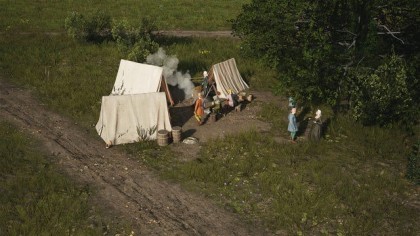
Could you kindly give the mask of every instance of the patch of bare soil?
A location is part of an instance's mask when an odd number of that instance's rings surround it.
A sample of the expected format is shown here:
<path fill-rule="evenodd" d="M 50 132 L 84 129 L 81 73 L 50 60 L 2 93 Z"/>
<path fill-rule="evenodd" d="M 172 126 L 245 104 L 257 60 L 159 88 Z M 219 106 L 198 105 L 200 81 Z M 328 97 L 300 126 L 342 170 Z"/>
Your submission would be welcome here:
<path fill-rule="evenodd" d="M 191 137 L 195 138 L 200 142 L 197 144 L 187 144 L 181 143 L 173 145 L 173 150 L 181 153 L 182 159 L 185 160 L 190 160 L 196 158 L 202 143 L 206 143 L 207 141 L 251 130 L 264 133 L 270 131 L 271 125 L 258 119 L 258 114 L 261 109 L 261 105 L 264 103 L 270 102 L 279 106 L 283 105 L 287 103 L 278 97 L 273 96 L 270 92 L 255 91 L 248 92 L 254 96 L 251 102 L 247 101 L 242 102 L 242 107 L 240 111 L 233 110 L 224 115 L 218 115 L 216 121 L 210 119 L 210 115 L 207 115 L 206 122 L 202 125 L 198 125 L 198 123 L 193 116 L 194 109 L 193 104 L 188 105 L 184 104 L 178 104 L 170 108 L 171 120 L 172 125 L 181 127 L 182 131 L 182 138 L 186 138 Z M 279 136 L 274 138 L 280 143 L 287 142 L 285 138 Z"/>
<path fill-rule="evenodd" d="M 261 227 L 258 222 L 253 225 L 243 222 L 234 214 L 217 206 L 202 196 L 185 191 L 175 184 L 162 181 L 138 161 L 116 148 L 105 149 L 104 142 L 98 137 L 94 138 L 88 134 L 90 131 L 82 129 L 71 121 L 55 113 L 50 111 L 36 100 L 29 91 L 18 88 L 0 80 L 0 119 L 15 123 L 25 132 L 31 134 L 42 142 L 44 147 L 56 161 L 63 171 L 80 183 L 87 185 L 96 190 L 95 200 L 108 209 L 110 214 L 119 219 L 132 223 L 135 228 L 136 235 L 271 235 L 271 233 Z M 269 125 L 258 120 L 255 116 L 259 101 L 264 95 L 255 93 L 255 105 L 249 104 L 241 112 L 231 113 L 212 124 L 208 123 L 198 127 L 192 118 L 178 121 L 183 130 L 184 135 L 197 137 L 202 142 L 253 127 L 262 131 L 270 129 Z M 200 145 L 187 146 L 181 143 L 173 146 L 175 150 L 197 150 L 191 152 L 183 151 L 192 155 L 186 159 L 193 158 L 199 149 Z"/>

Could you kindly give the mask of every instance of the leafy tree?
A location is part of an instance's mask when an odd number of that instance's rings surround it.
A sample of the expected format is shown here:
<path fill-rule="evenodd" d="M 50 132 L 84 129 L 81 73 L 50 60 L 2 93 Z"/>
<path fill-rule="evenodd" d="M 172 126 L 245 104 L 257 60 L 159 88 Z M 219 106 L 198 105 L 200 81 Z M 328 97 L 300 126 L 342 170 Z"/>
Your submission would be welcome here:
<path fill-rule="evenodd" d="M 354 87 L 349 85 L 367 86 L 362 90 L 369 91 L 370 86 L 366 78 L 376 78 L 383 83 L 387 80 L 404 82 L 407 92 L 405 96 L 410 96 L 414 104 L 418 104 L 418 99 L 413 97 L 417 90 L 413 86 L 417 84 L 418 72 L 416 63 L 419 62 L 419 18 L 415 0 L 336 0 L 324 1 L 302 0 L 254 0 L 249 4 L 244 5 L 242 12 L 232 23 L 233 32 L 242 39 L 244 52 L 251 56 L 259 57 L 277 70 L 283 86 L 281 89 L 293 94 L 301 100 L 309 102 L 335 104 L 344 98 L 351 99 L 359 99 L 354 104 L 367 97 L 356 97 L 351 91 Z M 384 66 L 389 65 L 388 56 L 394 53 L 399 56 L 404 55 L 404 59 L 396 65 L 399 69 L 404 64 L 404 69 L 407 73 L 400 78 L 391 78 L 378 71 L 385 70 Z M 400 119 L 399 114 L 393 114 L 389 122 Z M 384 111 L 379 109 L 377 115 L 387 115 L 379 113 Z M 388 99 L 378 98 L 383 101 Z M 402 63 L 405 59 L 408 63 Z"/>
<path fill-rule="evenodd" d="M 365 74 L 358 72 L 351 86 L 350 93 L 352 96 L 352 100 L 355 104 L 352 108 L 352 113 L 355 118 L 366 124 L 379 124 L 384 126 L 392 124 L 396 122 L 401 121 L 407 124 L 413 124 L 414 119 L 418 116 L 418 109 L 412 110 L 415 105 L 409 90 L 407 82 L 408 75 L 407 68 L 402 58 L 393 54 L 381 65 L 372 73 L 368 70 Z"/>

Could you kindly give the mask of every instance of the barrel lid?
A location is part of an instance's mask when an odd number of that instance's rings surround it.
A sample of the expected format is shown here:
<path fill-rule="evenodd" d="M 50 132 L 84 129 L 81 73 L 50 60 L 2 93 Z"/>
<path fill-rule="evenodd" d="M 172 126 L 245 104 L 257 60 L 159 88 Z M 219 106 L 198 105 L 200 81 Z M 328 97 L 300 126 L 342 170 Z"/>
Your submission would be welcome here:
<path fill-rule="evenodd" d="M 181 130 L 181 127 L 179 126 L 176 126 L 172 127 L 172 130 Z"/>
<path fill-rule="evenodd" d="M 158 134 L 168 134 L 168 131 L 166 130 L 160 130 L 159 129 Z"/>

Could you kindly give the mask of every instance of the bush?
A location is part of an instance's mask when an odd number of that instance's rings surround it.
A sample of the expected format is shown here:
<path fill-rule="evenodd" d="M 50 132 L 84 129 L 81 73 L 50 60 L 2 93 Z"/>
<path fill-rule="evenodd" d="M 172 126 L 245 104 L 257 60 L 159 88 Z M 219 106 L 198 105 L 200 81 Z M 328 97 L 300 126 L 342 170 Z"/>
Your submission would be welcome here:
<path fill-rule="evenodd" d="M 152 32 L 157 29 L 155 24 L 150 18 L 143 18 L 139 26 L 132 26 L 125 20 L 119 21 L 115 21 L 111 24 L 112 20 L 110 16 L 100 11 L 98 11 L 88 18 L 77 12 L 72 12 L 65 20 L 65 27 L 69 36 L 75 39 L 83 41 L 100 43 L 107 40 L 113 40 L 117 43 L 119 51 L 123 54 L 127 55 L 127 59 L 138 62 L 144 62 L 147 56 L 155 52 L 159 48 L 159 44 L 153 40 Z"/>
<path fill-rule="evenodd" d="M 65 28 L 69 36 L 76 39 L 84 41 L 93 42 L 102 42 L 111 39 L 111 17 L 102 11 L 98 11 L 87 18 L 83 15 L 77 12 L 72 12 L 65 20 Z"/>
<path fill-rule="evenodd" d="M 145 62 L 148 55 L 152 54 L 158 50 L 159 46 L 158 44 L 147 37 L 148 38 L 143 38 L 136 42 L 129 52 L 127 58 L 128 56 L 128 60 L 139 62 Z"/>
<path fill-rule="evenodd" d="M 81 14 L 77 12 L 72 12 L 65 20 L 65 28 L 67 32 L 68 35 L 72 38 L 80 40 L 85 40 L 86 36 L 87 35 L 85 31 L 86 21 L 85 17 Z"/>
<path fill-rule="evenodd" d="M 113 39 L 117 42 L 120 52 L 127 54 L 128 59 L 134 61 L 140 62 L 144 62 L 147 56 L 156 51 L 159 47 L 158 43 L 156 43 L 153 39 L 152 31 L 156 30 L 157 28 L 153 22 L 147 18 L 143 18 L 139 26 L 135 27 L 130 25 L 126 20 L 118 21 L 114 22 L 111 30 Z"/>
<path fill-rule="evenodd" d="M 107 14 L 101 11 L 97 11 L 91 16 L 87 22 L 86 27 L 87 35 L 86 39 L 87 41 L 96 42 L 100 42 L 111 39 L 111 17 Z"/>

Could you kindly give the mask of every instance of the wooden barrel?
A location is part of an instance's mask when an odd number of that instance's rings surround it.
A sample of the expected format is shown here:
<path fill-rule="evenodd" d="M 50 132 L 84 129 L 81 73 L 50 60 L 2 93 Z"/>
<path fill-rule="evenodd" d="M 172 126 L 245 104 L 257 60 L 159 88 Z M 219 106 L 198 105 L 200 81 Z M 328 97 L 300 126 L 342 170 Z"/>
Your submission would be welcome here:
<path fill-rule="evenodd" d="M 159 130 L 157 134 L 157 142 L 159 146 L 164 146 L 168 145 L 168 131 L 166 130 Z"/>
<path fill-rule="evenodd" d="M 172 127 L 172 133 L 173 143 L 179 143 L 181 140 L 182 132 L 182 128 L 178 126 L 174 126 L 176 127 Z"/>
<path fill-rule="evenodd" d="M 209 123 L 212 123 L 217 121 L 217 114 L 215 113 L 210 113 L 209 119 Z"/>
<path fill-rule="evenodd" d="M 250 94 L 247 96 L 247 99 L 250 103 L 253 99 L 253 96 L 254 95 Z"/>

